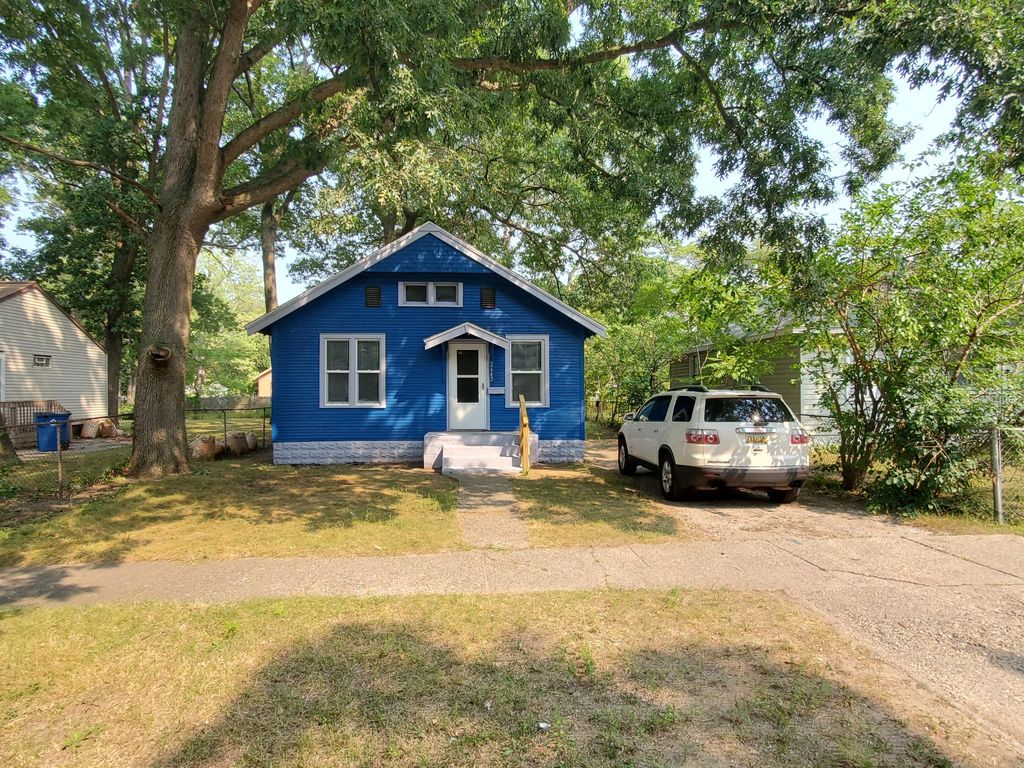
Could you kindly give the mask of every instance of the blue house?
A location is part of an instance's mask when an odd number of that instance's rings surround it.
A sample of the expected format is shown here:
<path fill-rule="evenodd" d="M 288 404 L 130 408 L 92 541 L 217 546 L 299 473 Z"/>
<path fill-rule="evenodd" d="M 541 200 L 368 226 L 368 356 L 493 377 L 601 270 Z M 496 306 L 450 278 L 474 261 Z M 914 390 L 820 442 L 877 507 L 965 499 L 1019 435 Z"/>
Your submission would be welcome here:
<path fill-rule="evenodd" d="M 248 332 L 269 334 L 274 382 L 272 397 L 272 434 L 274 463 L 327 463 L 423 460 L 426 467 L 510 469 L 518 465 L 516 443 L 520 393 L 525 397 L 535 442 L 530 450 L 532 461 L 581 461 L 585 435 L 584 342 L 589 336 L 606 333 L 602 326 L 438 226 L 429 222 L 247 325 Z"/>

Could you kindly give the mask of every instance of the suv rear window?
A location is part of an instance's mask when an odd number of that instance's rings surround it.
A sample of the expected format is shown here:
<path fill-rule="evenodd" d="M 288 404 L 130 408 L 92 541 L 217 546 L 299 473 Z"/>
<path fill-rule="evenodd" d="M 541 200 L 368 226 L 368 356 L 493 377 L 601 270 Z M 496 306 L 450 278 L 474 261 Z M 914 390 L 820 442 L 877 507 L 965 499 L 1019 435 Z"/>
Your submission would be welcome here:
<path fill-rule="evenodd" d="M 705 422 L 741 422 L 770 423 L 789 422 L 794 420 L 788 408 L 780 398 L 747 397 L 721 397 L 719 398 L 706 398 L 705 403 Z"/>

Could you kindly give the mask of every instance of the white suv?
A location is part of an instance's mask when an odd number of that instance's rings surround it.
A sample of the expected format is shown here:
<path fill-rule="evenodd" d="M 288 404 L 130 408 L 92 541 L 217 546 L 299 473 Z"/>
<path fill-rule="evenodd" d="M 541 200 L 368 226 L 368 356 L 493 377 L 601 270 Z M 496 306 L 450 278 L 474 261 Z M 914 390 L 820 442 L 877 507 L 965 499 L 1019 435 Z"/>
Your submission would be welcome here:
<path fill-rule="evenodd" d="M 810 438 L 780 396 L 762 387 L 742 390 L 713 390 L 697 385 L 660 393 L 652 397 L 635 414 L 627 414 L 618 435 L 618 467 L 622 474 L 633 475 L 638 466 L 645 466 L 659 473 L 661 492 L 666 499 L 676 500 L 692 489 L 729 488 L 765 489 L 773 503 L 788 503 L 795 500 L 809 471 Z"/>

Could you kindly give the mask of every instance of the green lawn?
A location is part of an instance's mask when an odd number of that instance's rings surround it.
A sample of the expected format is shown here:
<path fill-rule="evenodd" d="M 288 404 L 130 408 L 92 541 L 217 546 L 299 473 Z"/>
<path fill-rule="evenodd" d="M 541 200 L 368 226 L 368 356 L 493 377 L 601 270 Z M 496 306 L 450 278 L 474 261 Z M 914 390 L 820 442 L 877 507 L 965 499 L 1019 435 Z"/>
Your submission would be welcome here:
<path fill-rule="evenodd" d="M 223 606 L 156 604 L 0 611 L 0 764 L 8 768 L 171 766 L 559 766 L 563 768 L 626 766 L 704 766 L 925 768 L 950 765 L 945 750 L 972 750 L 966 718 L 836 635 L 815 616 L 772 595 L 718 592 L 598 592 L 512 596 L 274 600 Z"/>
<path fill-rule="evenodd" d="M 64 508 L 35 504 L 23 494 L 0 504 L 0 566 L 139 560 L 390 554 L 462 548 L 455 511 L 456 483 L 432 472 L 407 466 L 362 466 L 340 465 L 320 467 L 274 466 L 267 451 L 242 458 L 197 464 L 192 475 L 138 482 L 116 481 L 111 493 Z M 77 477 L 102 476 L 127 458 L 121 451 L 82 455 Z M 21 488 L 48 488 L 52 478 L 38 461 L 13 469 L 6 478 Z"/>
<path fill-rule="evenodd" d="M 33 460 L 5 469 L 0 466 L 0 522 L 5 499 L 15 497 L 23 500 L 55 497 L 58 490 L 58 466 L 55 454 L 45 458 Z M 114 480 L 126 465 L 130 454 L 130 448 L 125 446 L 112 449 L 87 453 L 69 453 L 64 455 L 65 488 L 77 492 L 103 481 Z"/>
<path fill-rule="evenodd" d="M 652 495 L 649 488 L 639 486 L 635 479 L 622 476 L 615 470 L 604 469 L 590 464 L 551 467 L 538 466 L 527 476 L 517 476 L 512 481 L 519 512 L 526 520 L 531 544 L 535 546 L 571 547 L 650 542 L 675 538 L 697 538 L 699 534 L 680 520 L 671 505 L 663 504 L 658 496 Z"/>

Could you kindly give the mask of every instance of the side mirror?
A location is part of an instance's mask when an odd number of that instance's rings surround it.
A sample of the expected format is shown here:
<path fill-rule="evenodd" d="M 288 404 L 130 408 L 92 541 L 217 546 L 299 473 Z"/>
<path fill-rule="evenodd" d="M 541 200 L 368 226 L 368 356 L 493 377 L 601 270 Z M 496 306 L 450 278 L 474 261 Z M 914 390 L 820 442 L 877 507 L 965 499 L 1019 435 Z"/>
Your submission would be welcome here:
<path fill-rule="evenodd" d="M 624 414 L 624 421 L 633 421 L 635 417 L 635 415 L 632 411 L 628 413 Z"/>

